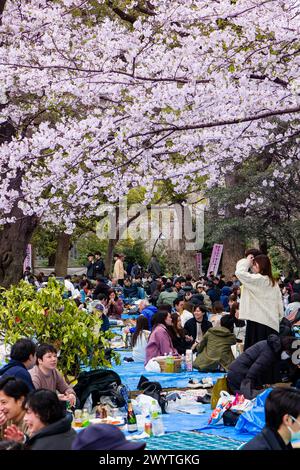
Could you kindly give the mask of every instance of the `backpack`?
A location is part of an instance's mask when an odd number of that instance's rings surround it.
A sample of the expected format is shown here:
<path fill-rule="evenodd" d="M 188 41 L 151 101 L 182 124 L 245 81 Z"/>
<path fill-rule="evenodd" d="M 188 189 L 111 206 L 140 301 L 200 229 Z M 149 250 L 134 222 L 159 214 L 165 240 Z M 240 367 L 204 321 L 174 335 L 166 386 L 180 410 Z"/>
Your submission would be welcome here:
<path fill-rule="evenodd" d="M 126 387 L 121 384 L 121 380 L 118 374 L 112 370 L 106 369 L 99 369 L 80 373 L 77 383 L 74 388 L 76 395 L 79 400 L 80 404 L 79 408 L 83 408 L 87 399 L 91 396 L 92 402 L 92 407 L 95 407 L 98 403 L 107 404 L 113 408 L 122 407 L 126 405 L 128 398 L 128 393 Z"/>

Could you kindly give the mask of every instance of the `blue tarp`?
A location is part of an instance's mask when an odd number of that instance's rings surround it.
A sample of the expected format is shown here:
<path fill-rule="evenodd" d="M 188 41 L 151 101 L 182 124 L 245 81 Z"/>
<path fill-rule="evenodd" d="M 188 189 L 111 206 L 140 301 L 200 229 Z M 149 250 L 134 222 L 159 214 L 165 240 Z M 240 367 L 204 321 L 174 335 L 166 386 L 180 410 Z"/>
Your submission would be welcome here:
<path fill-rule="evenodd" d="M 147 372 L 144 368 L 144 364 L 141 362 L 124 362 L 123 357 L 132 357 L 132 353 L 129 351 L 117 351 L 121 356 L 122 364 L 118 366 L 114 365 L 113 369 L 120 375 L 122 382 L 131 390 L 137 390 L 137 386 L 141 375 L 143 375 L 151 381 L 158 381 L 163 388 L 183 388 L 187 387 L 189 379 L 191 378 L 200 380 L 205 377 L 212 377 L 214 384 L 218 378 L 224 376 L 224 373 L 201 373 L 195 369 L 193 372 L 168 373 Z"/>
<path fill-rule="evenodd" d="M 272 388 L 268 388 L 261 394 L 256 398 L 256 403 L 253 408 L 249 411 L 243 413 L 239 418 L 235 428 L 239 433 L 251 433 L 252 436 L 255 435 L 261 431 L 265 425 L 265 401 L 267 397 L 272 390 Z"/>

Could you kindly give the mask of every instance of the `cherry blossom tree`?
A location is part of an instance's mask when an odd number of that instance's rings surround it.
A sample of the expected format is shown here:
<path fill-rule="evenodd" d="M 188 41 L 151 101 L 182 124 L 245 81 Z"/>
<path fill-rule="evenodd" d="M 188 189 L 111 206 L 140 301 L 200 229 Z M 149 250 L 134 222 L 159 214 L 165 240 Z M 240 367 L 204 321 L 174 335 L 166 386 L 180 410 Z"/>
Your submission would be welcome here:
<path fill-rule="evenodd" d="M 0 75 L 1 84 L 0 217 L 3 229 L 0 235 L 0 283 L 8 285 L 20 276 L 25 246 L 38 222 L 63 223 L 67 232 L 72 232 L 79 214 L 95 214 L 100 200 L 117 201 L 132 188 L 140 186 L 146 187 L 145 204 L 153 197 L 157 181 L 169 180 L 182 191 L 198 176 L 207 176 L 208 185 L 214 184 L 255 152 L 261 152 L 275 141 L 284 144 L 299 135 L 299 39 L 300 35 L 299 4 L 297 0 L 155 0 L 149 2 L 125 2 L 126 8 L 118 8 L 117 2 L 78 0 L 7 0 L 0 1 L 1 22 Z M 275 117 L 287 124 L 281 134 L 275 133 Z M 101 8 L 110 4 L 115 15 L 101 15 Z"/>

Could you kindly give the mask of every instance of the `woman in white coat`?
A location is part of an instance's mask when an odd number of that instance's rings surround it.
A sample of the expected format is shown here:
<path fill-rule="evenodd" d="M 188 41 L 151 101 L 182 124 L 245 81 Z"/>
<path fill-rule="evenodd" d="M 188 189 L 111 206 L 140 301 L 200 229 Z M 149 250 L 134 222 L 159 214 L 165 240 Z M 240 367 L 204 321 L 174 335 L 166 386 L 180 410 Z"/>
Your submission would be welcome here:
<path fill-rule="evenodd" d="M 247 321 L 244 351 L 261 340 L 265 340 L 271 334 L 278 334 L 280 321 L 283 316 L 283 305 L 281 292 L 279 287 L 272 275 L 271 264 L 270 260 L 267 256 L 262 254 L 255 257 L 251 254 L 237 262 L 235 274 L 242 284 L 239 314 L 239 318 Z M 248 272 L 251 267 L 252 273 Z"/>

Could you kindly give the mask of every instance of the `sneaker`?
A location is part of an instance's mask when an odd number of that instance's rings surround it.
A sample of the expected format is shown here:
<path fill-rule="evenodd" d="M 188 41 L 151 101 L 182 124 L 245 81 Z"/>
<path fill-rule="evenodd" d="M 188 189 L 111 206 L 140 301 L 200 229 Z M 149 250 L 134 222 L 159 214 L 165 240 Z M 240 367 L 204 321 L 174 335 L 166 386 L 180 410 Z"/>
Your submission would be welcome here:
<path fill-rule="evenodd" d="M 210 404 L 211 402 L 211 395 L 207 394 L 206 395 L 202 396 L 204 397 L 198 396 L 196 401 L 199 403 L 206 404 Z"/>

